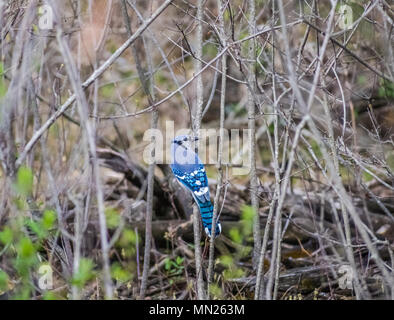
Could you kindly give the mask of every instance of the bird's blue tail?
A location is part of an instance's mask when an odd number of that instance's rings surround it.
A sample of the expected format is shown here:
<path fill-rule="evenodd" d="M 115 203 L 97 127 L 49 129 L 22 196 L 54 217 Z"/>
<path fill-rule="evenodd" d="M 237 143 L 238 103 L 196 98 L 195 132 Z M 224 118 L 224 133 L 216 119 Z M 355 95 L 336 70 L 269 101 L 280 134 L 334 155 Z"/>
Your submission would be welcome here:
<path fill-rule="evenodd" d="M 212 228 L 213 210 L 213 206 L 211 202 L 212 201 L 208 201 L 202 202 L 197 199 L 196 199 L 199 207 L 204 229 L 209 238 L 212 234 Z M 217 237 L 221 232 L 221 225 L 219 221 L 217 220 L 215 228 L 215 237 Z"/>

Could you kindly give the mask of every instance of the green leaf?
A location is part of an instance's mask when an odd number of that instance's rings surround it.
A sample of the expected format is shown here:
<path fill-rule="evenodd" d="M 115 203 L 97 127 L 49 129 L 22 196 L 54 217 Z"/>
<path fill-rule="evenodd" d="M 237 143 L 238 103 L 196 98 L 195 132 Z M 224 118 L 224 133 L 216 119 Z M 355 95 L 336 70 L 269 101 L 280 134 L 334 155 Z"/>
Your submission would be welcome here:
<path fill-rule="evenodd" d="M 79 267 L 77 273 L 74 274 L 72 280 L 71 279 L 72 284 L 78 287 L 82 288 L 86 283 L 88 281 L 93 278 L 95 274 L 93 270 L 94 268 L 94 264 L 92 260 L 86 258 L 82 258 L 80 261 Z"/>
<path fill-rule="evenodd" d="M 357 77 L 357 83 L 360 85 L 366 85 L 368 82 L 367 77 L 365 75 L 361 75 Z"/>
<path fill-rule="evenodd" d="M 29 271 L 32 266 L 38 261 L 36 254 L 36 249 L 30 238 L 26 237 L 21 238 L 16 246 L 17 256 L 14 262 L 14 266 L 20 276 L 25 280 L 29 278 Z"/>
<path fill-rule="evenodd" d="M 0 270 L 0 291 L 6 291 L 8 288 L 8 281 L 9 279 L 7 273 L 3 272 L 5 271 Z"/>
<path fill-rule="evenodd" d="M 7 225 L 0 233 L 0 242 L 6 245 L 10 244 L 13 240 L 13 232 Z"/>
<path fill-rule="evenodd" d="M 18 254 L 19 254 L 21 258 L 26 259 L 32 258 L 34 255 L 36 251 L 32 242 L 29 237 L 23 237 L 20 241 L 18 245 Z"/>
<path fill-rule="evenodd" d="M 114 263 L 111 267 L 111 273 L 112 277 L 118 281 L 123 283 L 128 281 L 132 279 L 132 274 L 127 270 L 123 268 L 122 267 L 119 263 Z"/>
<path fill-rule="evenodd" d="M 378 96 L 382 98 L 394 98 L 394 82 L 391 82 L 384 80 L 382 81 L 381 82 L 381 87 L 379 87 L 378 92 Z"/>
<path fill-rule="evenodd" d="M 48 230 L 52 228 L 56 220 L 57 216 L 56 217 L 56 212 L 52 210 L 45 210 L 43 214 L 42 221 L 42 227 L 46 230 Z"/>
<path fill-rule="evenodd" d="M 27 196 L 31 194 L 32 193 L 33 181 L 33 176 L 32 172 L 29 168 L 25 167 L 21 167 L 18 171 L 17 176 L 17 181 L 16 185 L 18 192 L 22 195 Z"/>
<path fill-rule="evenodd" d="M 230 269 L 226 269 L 223 273 L 223 278 L 226 280 L 231 279 L 244 277 L 245 273 L 241 268 L 228 268 Z"/>
<path fill-rule="evenodd" d="M 30 300 L 31 298 L 31 287 L 29 286 L 23 286 L 21 290 L 17 291 L 17 295 L 16 293 L 13 297 L 12 295 L 12 300 Z"/>
<path fill-rule="evenodd" d="M 107 208 L 105 211 L 105 213 L 107 225 L 108 228 L 113 229 L 120 225 L 120 216 L 118 212 L 113 208 Z"/>
<path fill-rule="evenodd" d="M 0 98 L 2 98 L 6 95 L 7 91 L 7 89 L 5 85 L 3 80 L 1 78 L 0 81 Z"/>
<path fill-rule="evenodd" d="M 135 245 L 137 241 L 137 237 L 136 233 L 132 230 L 128 229 L 125 229 L 122 234 L 122 236 L 120 240 L 120 244 L 124 247 L 133 246 Z"/>
<path fill-rule="evenodd" d="M 219 260 L 220 260 L 220 263 L 224 265 L 226 267 L 231 267 L 233 264 L 233 257 L 232 257 L 229 255 L 225 255 L 221 256 Z"/>
<path fill-rule="evenodd" d="M 213 283 L 211 285 L 210 283 L 209 289 L 210 293 L 214 298 L 218 298 L 218 299 L 222 298 L 223 292 L 222 294 L 222 290 L 217 284 Z"/>
<path fill-rule="evenodd" d="M 386 160 L 387 164 L 392 171 L 394 171 L 394 153 L 390 153 L 392 154 L 387 155 Z"/>
<path fill-rule="evenodd" d="M 242 208 L 242 220 L 251 221 L 253 221 L 255 214 L 255 210 L 251 206 L 245 205 Z"/>
<path fill-rule="evenodd" d="M 363 176 L 363 180 L 366 182 L 372 181 L 373 180 L 373 176 L 367 172 L 365 171 L 363 171 L 362 176 Z"/>
<path fill-rule="evenodd" d="M 39 34 L 39 29 L 37 25 L 35 24 L 32 25 L 33 31 L 34 34 Z"/>
<path fill-rule="evenodd" d="M 270 134 L 274 134 L 275 127 L 274 123 L 271 123 L 268 127 L 268 128 Z"/>
<path fill-rule="evenodd" d="M 111 83 L 101 87 L 100 90 L 101 95 L 106 98 L 110 98 L 114 96 L 115 86 L 115 85 Z"/>
<path fill-rule="evenodd" d="M 172 261 L 168 258 L 166 258 L 165 261 L 165 270 L 168 270 L 166 271 L 170 270 L 170 269 L 172 265 Z"/>
<path fill-rule="evenodd" d="M 43 300 L 62 300 L 62 297 L 61 297 L 50 291 L 46 291 L 43 296 Z"/>
<path fill-rule="evenodd" d="M 29 227 L 40 239 L 44 239 L 45 238 L 47 234 L 46 230 L 42 228 L 41 224 L 38 223 L 28 218 L 28 219 L 25 220 L 25 225 Z"/>
<path fill-rule="evenodd" d="M 239 245 L 242 241 L 242 237 L 238 229 L 236 228 L 232 228 L 229 233 L 230 237 L 235 243 L 239 243 Z"/>
<path fill-rule="evenodd" d="M 182 265 L 183 264 L 184 258 L 183 258 L 179 256 L 177 256 L 175 261 L 178 266 Z"/>
<path fill-rule="evenodd" d="M 204 57 L 206 55 L 210 57 L 215 57 L 217 54 L 217 46 L 213 44 L 207 43 L 203 48 L 203 53 Z"/>
<path fill-rule="evenodd" d="M 242 208 L 241 222 L 244 235 L 248 235 L 252 233 L 254 220 L 255 214 L 256 216 L 255 210 L 254 208 L 250 206 L 244 205 Z"/>

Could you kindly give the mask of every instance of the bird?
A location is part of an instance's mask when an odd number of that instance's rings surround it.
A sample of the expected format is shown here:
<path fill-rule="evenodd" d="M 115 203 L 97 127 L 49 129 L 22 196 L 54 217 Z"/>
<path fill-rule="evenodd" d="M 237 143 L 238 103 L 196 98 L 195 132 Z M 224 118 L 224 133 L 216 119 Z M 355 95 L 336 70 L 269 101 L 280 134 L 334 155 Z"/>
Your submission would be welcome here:
<path fill-rule="evenodd" d="M 181 184 L 189 190 L 198 206 L 206 235 L 210 238 L 212 237 L 213 206 L 210 200 L 210 195 L 208 181 L 204 165 L 196 153 L 192 150 L 192 142 L 198 140 L 198 138 L 193 138 L 188 135 L 180 135 L 171 141 L 171 161 L 170 166 L 174 175 Z M 222 228 L 220 223 L 217 219 L 215 227 L 215 238 L 220 235 Z"/>

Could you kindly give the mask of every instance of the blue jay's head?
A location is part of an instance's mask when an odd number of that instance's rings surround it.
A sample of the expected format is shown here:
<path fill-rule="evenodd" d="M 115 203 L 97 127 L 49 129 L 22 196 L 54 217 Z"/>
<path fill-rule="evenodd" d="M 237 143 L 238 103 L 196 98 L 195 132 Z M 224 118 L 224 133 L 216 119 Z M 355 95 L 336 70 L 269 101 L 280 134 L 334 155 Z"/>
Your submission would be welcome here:
<path fill-rule="evenodd" d="M 198 140 L 198 138 L 193 138 L 188 135 L 182 135 L 175 137 L 171 144 L 171 150 L 172 162 L 173 164 L 188 165 L 198 164 L 202 162 L 195 153 L 194 150 L 194 141 Z"/>
<path fill-rule="evenodd" d="M 192 147 L 192 142 L 193 142 L 199 139 L 197 138 L 192 138 L 191 136 L 187 135 L 181 135 L 176 137 L 172 140 L 172 144 L 174 145 L 181 146 L 187 149 L 191 149 Z"/>

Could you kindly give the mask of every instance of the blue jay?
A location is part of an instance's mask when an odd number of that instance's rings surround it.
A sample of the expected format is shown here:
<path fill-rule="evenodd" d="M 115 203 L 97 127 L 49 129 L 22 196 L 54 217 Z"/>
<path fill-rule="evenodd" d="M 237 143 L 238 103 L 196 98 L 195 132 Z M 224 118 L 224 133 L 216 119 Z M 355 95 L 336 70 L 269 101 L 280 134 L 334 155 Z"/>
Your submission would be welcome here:
<path fill-rule="evenodd" d="M 210 195 L 206 173 L 204 166 L 197 154 L 193 151 L 191 142 L 197 140 L 185 135 L 178 136 L 171 142 L 171 153 L 172 161 L 170 166 L 177 180 L 191 192 L 195 201 L 198 204 L 205 232 L 210 239 L 212 232 L 213 207 L 210 199 Z M 215 228 L 215 238 L 221 233 L 221 224 L 217 220 Z"/>

